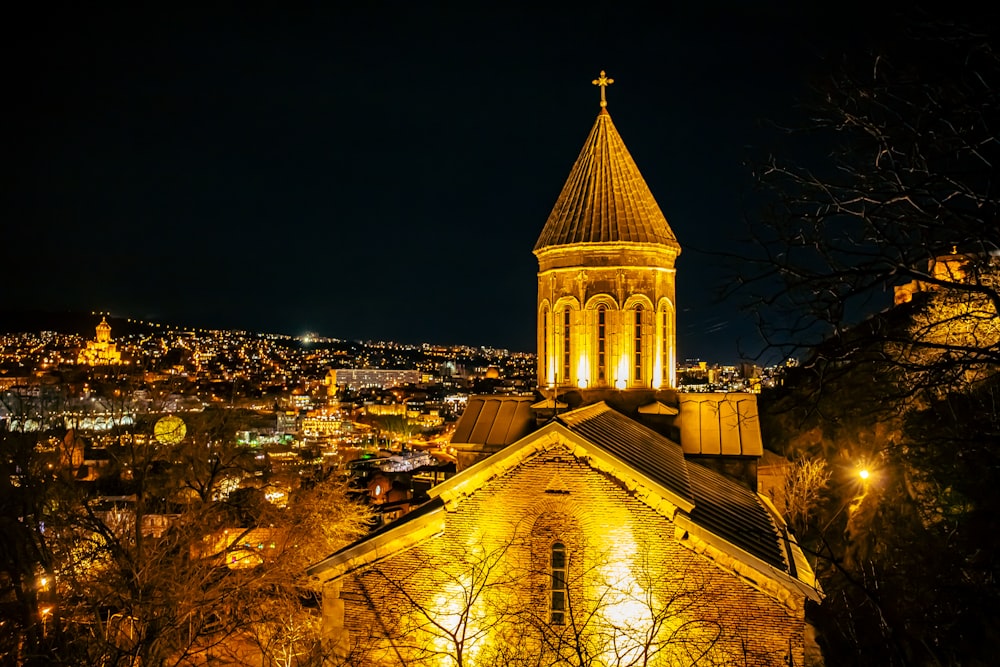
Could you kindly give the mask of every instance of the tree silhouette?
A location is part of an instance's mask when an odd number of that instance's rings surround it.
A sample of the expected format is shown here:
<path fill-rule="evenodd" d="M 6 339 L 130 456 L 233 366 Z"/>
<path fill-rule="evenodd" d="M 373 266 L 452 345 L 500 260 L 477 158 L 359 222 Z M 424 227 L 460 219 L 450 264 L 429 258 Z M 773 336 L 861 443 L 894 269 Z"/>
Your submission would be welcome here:
<path fill-rule="evenodd" d="M 262 473 L 257 454 L 235 443 L 239 412 L 224 409 L 188 416 L 188 432 L 182 440 L 157 442 L 151 433 L 158 414 L 138 415 L 134 425 L 120 425 L 108 440 L 109 466 L 95 481 L 82 481 L 73 432 L 58 438 L 49 432 L 0 432 L 4 476 L 0 484 L 4 537 L 0 570 L 6 573 L 15 602 L 4 609 L 4 658 L 28 664 L 182 665 L 228 656 L 240 662 L 305 663 L 319 645 L 316 599 L 305 578 L 305 567 L 368 530 L 367 512 L 350 499 L 345 483 L 330 478 L 301 484 L 298 474 Z M 266 498 L 279 487 L 286 502 L 272 503 Z"/>
<path fill-rule="evenodd" d="M 353 578 L 349 598 L 364 605 L 373 621 L 353 626 L 348 645 L 341 644 L 337 664 L 366 665 L 492 665 L 524 667 L 546 665 L 629 667 L 660 665 L 787 665 L 788 651 L 762 647 L 749 626 L 733 618 L 731 602 L 709 573 L 702 567 L 691 565 L 665 572 L 662 564 L 663 552 L 654 545 L 640 545 L 634 551 L 578 545 L 570 549 L 563 620 L 553 621 L 548 600 L 551 573 L 537 552 L 537 535 L 516 531 L 507 536 L 481 539 L 460 552 L 413 548 L 395 557 L 390 568 L 378 563 L 346 576 Z"/>
<path fill-rule="evenodd" d="M 873 53 L 847 59 L 821 86 L 806 129 L 792 137 L 826 152 L 810 162 L 771 158 L 757 170 L 770 207 L 755 228 L 755 242 L 739 286 L 756 313 L 771 350 L 801 359 L 780 390 L 762 400 L 771 427 L 765 437 L 789 453 L 824 456 L 833 472 L 822 512 L 800 534 L 801 541 L 821 558 L 816 568 L 828 596 L 818 615 L 828 655 L 836 664 L 988 664 L 1000 646 L 996 613 L 997 594 L 994 532 L 983 528 L 999 508 L 1000 456 L 994 434 L 1000 425 L 994 405 L 1000 366 L 1000 263 L 1000 202 L 996 165 L 1000 163 L 1000 58 L 993 35 L 979 26 L 913 12 Z M 873 467 L 871 480 L 859 491 L 856 470 L 862 463 Z"/>

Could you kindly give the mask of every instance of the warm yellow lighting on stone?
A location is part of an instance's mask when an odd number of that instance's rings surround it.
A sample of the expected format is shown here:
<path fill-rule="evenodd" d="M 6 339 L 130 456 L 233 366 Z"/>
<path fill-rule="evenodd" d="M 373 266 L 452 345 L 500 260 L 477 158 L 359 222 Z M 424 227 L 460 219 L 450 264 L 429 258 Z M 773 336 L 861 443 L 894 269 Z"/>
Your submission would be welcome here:
<path fill-rule="evenodd" d="M 539 386 L 554 382 L 560 386 L 634 388 L 661 388 L 674 380 L 673 369 L 662 370 L 663 358 L 675 359 L 675 261 L 680 252 L 679 244 L 604 107 L 604 88 L 612 81 L 604 75 L 594 83 L 602 88 L 602 110 L 533 249 L 538 261 L 538 298 Z M 614 370 L 619 355 L 629 356 L 624 372 Z M 585 355 L 586 363 L 567 368 L 567 357 L 574 360 Z M 636 306 L 641 306 L 641 320 L 636 328 Z M 640 365 L 633 374 L 634 358 Z M 670 304 L 666 311 L 659 309 L 662 304 Z"/>
<path fill-rule="evenodd" d="M 470 593 L 477 592 L 477 587 L 482 585 L 478 582 L 473 582 L 469 574 L 454 580 L 443 586 L 427 611 L 433 611 L 432 615 L 423 614 L 426 619 L 414 619 L 422 627 L 429 629 L 432 650 L 442 656 L 448 656 L 456 650 L 456 638 L 461 638 L 463 656 L 469 660 L 468 664 L 477 664 L 477 657 L 481 652 L 489 635 L 483 631 L 491 621 L 483 609 L 483 605 L 470 604 Z M 439 664 L 453 664 L 450 659 Z"/>
<path fill-rule="evenodd" d="M 578 361 L 577 368 L 577 388 L 586 388 L 590 386 L 590 382 L 589 361 L 587 357 L 583 355 L 581 355 Z"/>
<path fill-rule="evenodd" d="M 631 565 L 637 556 L 636 542 L 631 530 L 623 527 L 607 534 L 607 545 L 615 545 L 614 555 L 600 567 L 601 584 L 607 591 L 603 607 L 599 610 L 602 621 L 618 632 L 620 643 L 605 658 L 612 659 L 626 656 L 625 665 L 642 656 L 633 653 L 641 650 L 651 626 L 651 608 L 655 608 L 655 602 L 639 584 Z"/>
<path fill-rule="evenodd" d="M 628 358 L 626 355 L 622 355 L 618 364 L 615 383 L 615 388 L 620 389 L 625 389 L 628 385 L 628 373 L 629 367 Z"/>

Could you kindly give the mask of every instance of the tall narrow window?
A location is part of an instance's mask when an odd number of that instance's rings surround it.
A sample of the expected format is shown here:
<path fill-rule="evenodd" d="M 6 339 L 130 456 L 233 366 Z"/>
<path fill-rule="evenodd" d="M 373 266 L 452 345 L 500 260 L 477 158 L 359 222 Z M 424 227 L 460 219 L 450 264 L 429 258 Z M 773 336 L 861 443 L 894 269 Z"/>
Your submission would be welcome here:
<path fill-rule="evenodd" d="M 606 350 L 606 307 L 603 305 L 599 305 L 597 311 L 597 355 L 598 377 L 600 381 L 605 381 Z"/>
<path fill-rule="evenodd" d="M 634 339 L 633 354 L 634 358 L 633 363 L 634 367 L 633 378 L 635 383 L 640 383 L 642 379 L 642 306 L 637 304 L 634 310 Z"/>
<path fill-rule="evenodd" d="M 543 311 L 542 318 L 542 357 L 541 361 L 543 365 L 543 374 L 546 382 L 549 382 L 549 369 L 551 368 L 548 357 L 549 327 L 549 313 L 547 309 Z"/>
<path fill-rule="evenodd" d="M 669 341 L 670 335 L 668 317 L 668 311 L 663 309 L 661 315 L 661 356 L 662 374 L 661 381 L 665 387 L 669 384 L 670 372 L 669 347 Z"/>
<path fill-rule="evenodd" d="M 564 544 L 557 542 L 551 546 L 551 582 L 550 623 L 555 624 L 564 624 L 567 606 L 567 586 L 566 549 Z"/>
<path fill-rule="evenodd" d="M 563 335 L 563 381 L 568 383 L 570 381 L 571 347 L 571 337 L 570 322 L 571 316 L 570 309 L 567 308 L 564 312 Z"/>

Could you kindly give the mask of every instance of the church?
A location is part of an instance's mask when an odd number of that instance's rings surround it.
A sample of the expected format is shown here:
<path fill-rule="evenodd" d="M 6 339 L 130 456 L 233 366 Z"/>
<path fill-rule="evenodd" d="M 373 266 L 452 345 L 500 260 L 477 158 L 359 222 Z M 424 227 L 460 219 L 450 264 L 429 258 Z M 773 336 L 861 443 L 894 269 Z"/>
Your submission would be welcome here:
<path fill-rule="evenodd" d="M 81 349 L 79 353 L 77 363 L 81 365 L 97 366 L 102 365 L 113 365 L 122 363 L 121 353 L 117 348 L 117 344 L 111 341 L 111 327 L 103 316 L 101 321 L 96 327 L 96 336 L 94 341 L 88 341 L 85 348 Z"/>
<path fill-rule="evenodd" d="M 451 441 L 458 453 L 458 474 L 430 490 L 427 503 L 313 565 L 308 573 L 323 589 L 323 632 L 328 656 L 350 665 L 805 665 L 805 605 L 822 597 L 811 568 L 775 508 L 757 491 L 756 464 L 763 453 L 755 397 L 748 394 L 686 394 L 676 391 L 675 261 L 682 249 L 609 116 L 605 89 L 613 81 L 600 72 L 600 112 L 533 250 L 539 263 L 537 303 L 538 389 L 534 397 L 483 396 L 471 398 Z"/>

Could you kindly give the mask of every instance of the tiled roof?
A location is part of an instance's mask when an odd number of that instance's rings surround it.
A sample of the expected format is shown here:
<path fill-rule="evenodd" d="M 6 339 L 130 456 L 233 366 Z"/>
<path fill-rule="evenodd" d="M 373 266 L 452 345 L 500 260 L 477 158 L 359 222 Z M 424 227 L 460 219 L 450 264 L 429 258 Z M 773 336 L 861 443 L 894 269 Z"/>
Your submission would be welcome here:
<path fill-rule="evenodd" d="M 609 408 L 602 402 L 557 416 L 557 420 L 571 430 L 600 446 L 615 457 L 629 464 L 691 503 L 695 501 L 682 450 L 679 446 L 633 420 Z"/>
<path fill-rule="evenodd" d="M 785 558 L 782 539 L 769 511 L 755 493 L 737 482 L 696 463 L 685 459 L 680 445 L 615 411 L 602 402 L 558 416 L 557 421 L 681 496 L 690 498 L 695 506 L 688 514 L 691 521 L 778 569 L 788 572 L 789 568 Z"/>
<path fill-rule="evenodd" d="M 680 246 L 606 110 L 602 109 L 571 172 L 534 248 L 536 252 L 547 247 L 582 243 L 629 242 L 664 245 L 679 250 Z"/>
<path fill-rule="evenodd" d="M 785 572 L 789 571 L 782 539 L 769 512 L 755 493 L 719 473 L 693 462 L 688 462 L 688 470 L 695 494 L 695 507 L 689 514 L 693 522 L 707 529 L 767 563 Z"/>

